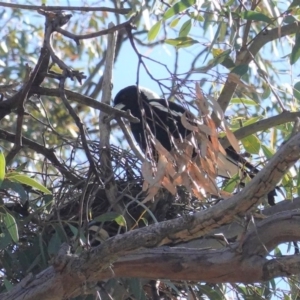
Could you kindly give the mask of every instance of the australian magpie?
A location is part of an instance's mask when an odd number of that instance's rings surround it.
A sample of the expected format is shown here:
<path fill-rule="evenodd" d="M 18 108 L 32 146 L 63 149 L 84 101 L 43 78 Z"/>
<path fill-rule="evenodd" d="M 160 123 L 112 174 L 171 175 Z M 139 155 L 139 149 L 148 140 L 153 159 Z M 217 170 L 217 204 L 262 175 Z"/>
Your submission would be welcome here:
<path fill-rule="evenodd" d="M 139 123 L 130 123 L 132 133 L 136 141 L 144 152 L 152 147 L 148 138 L 149 134 L 154 136 L 162 145 L 166 150 L 171 151 L 173 147 L 173 139 L 183 139 L 192 132 L 184 127 L 180 118 L 185 112 L 188 117 L 191 113 L 180 105 L 161 98 L 150 90 L 132 85 L 120 90 L 115 97 L 114 102 L 115 108 L 126 111 L 130 110 L 132 115 L 141 120 Z M 226 157 L 220 153 L 219 158 L 222 166 L 218 170 L 218 175 L 227 178 L 238 173 L 241 168 L 249 170 L 250 178 L 260 171 L 241 156 L 231 147 L 226 149 Z M 268 194 L 268 201 L 270 205 L 274 205 L 274 197 L 276 194 L 275 190 Z"/>

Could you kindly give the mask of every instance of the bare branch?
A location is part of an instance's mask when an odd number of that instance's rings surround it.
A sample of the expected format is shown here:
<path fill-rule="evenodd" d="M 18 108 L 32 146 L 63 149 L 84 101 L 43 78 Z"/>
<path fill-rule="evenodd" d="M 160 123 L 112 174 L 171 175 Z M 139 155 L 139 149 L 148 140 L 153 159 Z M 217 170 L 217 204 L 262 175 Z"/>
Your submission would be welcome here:
<path fill-rule="evenodd" d="M 87 96 L 68 90 L 65 89 L 65 93 L 67 97 L 71 100 L 76 102 L 104 112 L 113 117 L 113 116 L 117 116 L 128 119 L 130 122 L 137 123 L 140 121 L 136 118 L 127 112 L 122 111 L 114 108 L 111 106 L 97 101 Z M 58 89 L 53 89 L 41 87 L 34 87 L 30 90 L 32 94 L 44 95 L 51 96 L 60 97 L 60 93 Z M 3 103 L 0 102 L 0 108 L 2 107 L 6 107 L 5 103 L 6 101 Z"/>
<path fill-rule="evenodd" d="M 113 169 L 111 159 L 110 144 L 110 140 L 111 128 L 108 116 L 105 112 L 100 111 L 99 118 L 100 141 L 99 144 L 100 158 L 102 169 L 102 175 L 106 180 L 105 182 L 107 187 L 105 190 L 106 195 L 110 204 L 114 210 L 121 214 L 123 213 L 124 209 L 120 204 L 116 201 L 118 193 L 118 188 L 114 179 Z M 112 76 L 114 60 L 115 49 L 116 43 L 116 33 L 112 31 L 108 36 L 105 67 L 103 78 L 102 87 L 102 97 L 101 102 L 109 106 L 111 99 L 111 92 L 113 84 L 112 81 Z M 113 28 L 115 24 L 110 23 L 108 28 Z"/>
<path fill-rule="evenodd" d="M 132 23 L 135 18 L 135 16 L 134 16 L 129 19 L 129 20 L 125 22 L 100 31 L 89 34 L 81 35 L 77 35 L 67 31 L 61 28 L 57 28 L 57 32 L 58 32 L 74 40 L 78 45 L 78 41 L 84 39 L 88 39 L 93 38 L 104 35 L 113 33 L 119 30 L 124 28 L 130 24 Z"/>
<path fill-rule="evenodd" d="M 57 158 L 53 149 L 49 149 L 25 137 L 22 137 L 22 145 L 25 146 L 29 147 L 29 148 L 37 153 L 41 154 L 52 163 L 55 168 L 69 180 L 75 184 L 79 182 L 81 179 L 73 175 L 64 165 L 60 163 L 59 159 Z M 0 139 L 8 141 L 12 143 L 15 141 L 15 134 L 5 131 L 0 129 Z"/>
<path fill-rule="evenodd" d="M 83 11 L 87 12 L 92 11 L 102 11 L 111 12 L 119 14 L 128 14 L 131 10 L 130 8 L 126 9 L 117 9 L 106 7 L 93 7 L 87 6 L 89 7 L 81 6 L 58 6 L 34 5 L 30 5 L 16 4 L 0 2 L 0 6 L 5 7 L 9 7 L 15 9 L 17 9 L 39 10 L 39 9 L 51 11 L 59 11 L 63 10 L 68 11 Z"/>
<path fill-rule="evenodd" d="M 121 118 L 117 118 L 117 120 L 118 124 L 123 132 L 126 139 L 131 149 L 138 158 L 142 161 L 146 160 L 145 159 L 145 157 L 142 152 L 138 149 L 129 132 L 124 122 Z"/>
<path fill-rule="evenodd" d="M 37 63 L 34 70 L 33 71 L 29 73 L 29 79 L 24 85 L 18 94 L 19 94 L 17 108 L 17 115 L 18 113 L 17 121 L 17 125 L 14 145 L 12 149 L 8 154 L 6 158 L 7 163 L 11 163 L 10 162 L 22 147 L 22 132 L 23 120 L 25 112 L 25 104 L 28 98 L 28 95 L 31 87 L 34 82 L 39 71 L 46 57 L 47 53 L 45 52 L 41 52 L 41 54 Z"/>

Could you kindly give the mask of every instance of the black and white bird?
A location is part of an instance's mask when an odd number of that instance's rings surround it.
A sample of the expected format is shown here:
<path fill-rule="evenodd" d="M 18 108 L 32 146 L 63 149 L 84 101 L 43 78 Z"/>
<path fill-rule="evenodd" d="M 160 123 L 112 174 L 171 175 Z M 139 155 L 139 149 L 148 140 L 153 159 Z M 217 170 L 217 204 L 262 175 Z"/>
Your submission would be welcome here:
<path fill-rule="evenodd" d="M 142 150 L 145 151 L 151 147 L 148 137 L 150 132 L 162 145 L 166 150 L 171 151 L 173 147 L 173 139 L 183 139 L 191 133 L 191 132 L 182 125 L 181 117 L 184 113 L 189 114 L 189 112 L 182 106 L 161 98 L 150 90 L 132 85 L 120 90 L 115 97 L 114 102 L 114 107 L 125 111 L 130 110 L 132 115 L 141 121 L 138 123 L 130 123 L 132 134 Z M 241 156 L 231 147 L 226 149 L 226 157 L 220 153 L 219 158 L 222 166 L 218 170 L 218 175 L 226 178 L 230 178 L 239 172 L 242 168 L 244 173 L 246 168 L 249 172 L 250 178 L 260 171 Z M 274 205 L 274 197 L 276 194 L 275 190 L 268 194 L 268 201 L 270 205 Z"/>

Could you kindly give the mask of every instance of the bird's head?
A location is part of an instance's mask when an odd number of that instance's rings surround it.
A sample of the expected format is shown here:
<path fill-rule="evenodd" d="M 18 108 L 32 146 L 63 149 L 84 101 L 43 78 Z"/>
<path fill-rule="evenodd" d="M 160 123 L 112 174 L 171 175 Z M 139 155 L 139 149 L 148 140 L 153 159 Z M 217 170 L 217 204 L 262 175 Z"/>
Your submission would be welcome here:
<path fill-rule="evenodd" d="M 114 99 L 114 107 L 118 109 L 126 111 L 127 110 L 131 110 L 132 113 L 137 109 L 139 108 L 142 102 L 143 101 L 147 101 L 155 99 L 159 99 L 159 96 L 155 93 L 150 90 L 147 89 L 139 86 L 139 87 L 133 85 L 127 87 L 123 89 L 118 92 Z"/>

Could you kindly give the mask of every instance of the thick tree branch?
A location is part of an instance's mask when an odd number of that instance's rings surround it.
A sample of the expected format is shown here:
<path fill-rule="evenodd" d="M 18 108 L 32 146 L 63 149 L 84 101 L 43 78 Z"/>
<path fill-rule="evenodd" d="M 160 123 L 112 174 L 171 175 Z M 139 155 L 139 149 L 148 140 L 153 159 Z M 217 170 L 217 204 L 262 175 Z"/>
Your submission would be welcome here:
<path fill-rule="evenodd" d="M 268 253 L 265 249 L 270 250 L 279 243 L 300 240 L 300 233 L 298 229 L 300 224 L 300 215 L 299 210 L 280 213 L 265 220 L 247 234 L 242 245 L 242 251 L 238 251 L 241 245 L 239 242 L 221 250 L 209 249 L 196 249 L 163 247 L 154 249 L 146 249 L 121 257 L 110 266 L 106 265 L 104 269 L 94 268 L 86 262 L 91 258 L 85 255 L 80 258 L 73 256 L 68 256 L 66 260 L 62 259 L 65 267 L 57 271 L 52 266 L 35 277 L 26 278 L 16 287 L 4 295 L 1 299 L 29 300 L 42 299 L 46 300 L 63 299 L 77 295 L 81 292 L 80 287 L 83 283 L 98 281 L 114 277 L 135 277 L 151 279 L 164 278 L 175 280 L 182 280 L 201 281 L 213 283 L 236 282 L 250 283 L 268 280 L 277 277 L 300 273 L 300 258 L 295 256 L 276 258 L 269 261 L 266 257 Z M 104 259 L 99 251 L 93 258 L 94 264 L 99 265 L 99 261 Z M 141 230 L 130 233 L 131 235 Z"/>
<path fill-rule="evenodd" d="M 200 238 L 189 241 L 185 243 L 175 245 L 179 247 L 192 248 L 209 248 L 218 249 L 222 248 L 226 245 L 226 241 L 236 241 L 245 231 L 246 226 L 250 230 L 254 229 L 257 224 L 261 222 L 264 216 L 272 216 L 278 213 L 282 213 L 286 211 L 291 211 L 300 208 L 300 199 L 299 197 L 292 200 L 285 200 L 278 203 L 274 206 L 268 207 L 261 211 L 261 215 L 257 213 L 252 215 L 254 222 L 248 223 L 250 222 L 245 222 L 245 218 L 236 218 L 234 221 L 227 225 L 222 226 L 212 231 L 207 235 Z"/>
<path fill-rule="evenodd" d="M 150 278 L 164 278 L 166 270 L 181 278 L 200 281 L 204 280 L 208 282 L 251 282 L 263 280 L 269 276 L 272 270 L 272 275 L 277 276 L 274 269 L 267 268 L 272 264 L 261 255 L 264 250 L 263 243 L 267 248 L 271 247 L 277 242 L 290 241 L 300 239 L 299 231 L 294 229 L 299 227 L 300 217 L 298 212 L 285 212 L 276 216 L 280 224 L 284 223 L 283 229 L 271 240 L 264 231 L 270 233 L 278 223 L 273 223 L 274 217 L 268 219 L 247 235 L 241 244 L 235 246 L 235 250 L 230 249 L 216 250 L 189 250 L 189 252 L 171 249 L 163 253 L 161 249 L 147 250 L 141 258 L 140 253 L 132 254 L 142 248 L 150 248 L 182 240 L 188 240 L 203 235 L 220 226 L 230 222 L 238 215 L 244 213 L 259 202 L 263 196 L 273 189 L 278 181 L 284 174 L 300 157 L 300 134 L 297 134 L 286 143 L 270 161 L 264 169 L 238 194 L 204 211 L 199 212 L 191 216 L 187 216 L 125 233 L 111 238 L 99 246 L 79 256 L 65 256 L 63 268 L 60 264 L 59 273 L 52 266 L 28 282 L 22 283 L 6 295 L 3 299 L 60 299 L 76 295 L 82 282 L 98 280 L 105 271 L 106 277 L 121 276 L 121 265 L 117 268 L 118 264 L 117 260 L 123 258 L 123 267 L 126 260 L 125 255 L 131 254 L 130 263 L 130 268 L 136 270 L 136 277 L 150 276 L 149 268 L 158 262 L 157 271 L 153 270 Z M 174 279 L 175 275 L 168 274 L 169 279 Z M 126 276 L 130 276 L 129 272 L 127 264 L 126 271 Z M 278 268 L 280 275 L 282 276 L 283 269 Z M 251 256 L 243 254 L 251 251 Z M 135 269 L 133 257 L 138 268 Z M 158 267 L 164 264 L 163 270 Z M 259 247 L 253 249 L 254 244 Z M 145 253 L 149 253 L 148 258 Z"/>

